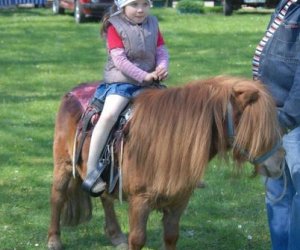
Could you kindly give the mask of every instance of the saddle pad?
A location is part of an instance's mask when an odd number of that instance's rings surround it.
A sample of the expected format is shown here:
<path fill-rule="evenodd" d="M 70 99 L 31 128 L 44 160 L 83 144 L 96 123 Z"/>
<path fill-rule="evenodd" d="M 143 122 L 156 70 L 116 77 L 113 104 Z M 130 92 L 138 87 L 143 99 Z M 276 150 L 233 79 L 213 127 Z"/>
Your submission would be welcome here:
<path fill-rule="evenodd" d="M 84 111 L 87 107 L 91 98 L 96 90 L 96 88 L 103 82 L 94 82 L 92 83 L 83 83 L 77 86 L 73 89 L 71 90 L 70 94 L 74 96 L 80 103 Z"/>

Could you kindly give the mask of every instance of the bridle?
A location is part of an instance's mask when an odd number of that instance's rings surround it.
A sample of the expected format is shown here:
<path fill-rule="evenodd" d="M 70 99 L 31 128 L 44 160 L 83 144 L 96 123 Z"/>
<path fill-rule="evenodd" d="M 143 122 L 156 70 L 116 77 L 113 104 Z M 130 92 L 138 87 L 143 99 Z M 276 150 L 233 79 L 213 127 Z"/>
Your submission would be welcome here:
<path fill-rule="evenodd" d="M 243 149 L 239 149 L 240 153 L 246 157 L 249 161 L 251 163 L 255 165 L 258 165 L 265 161 L 269 158 L 281 147 L 282 147 L 282 142 L 280 139 L 271 149 L 262 155 L 256 158 L 252 158 L 247 152 L 247 151 Z M 229 143 L 232 147 L 233 146 L 235 138 L 234 120 L 233 117 L 233 108 L 231 102 L 229 101 L 227 105 L 227 113 L 226 117 L 227 125 L 227 134 L 229 139 Z M 287 186 L 287 178 L 284 165 L 285 165 L 285 161 L 283 160 L 281 168 L 282 172 L 280 176 L 278 177 L 283 176 L 284 187 L 282 192 L 279 196 L 274 198 L 269 196 L 267 190 L 267 183 L 269 179 L 269 177 L 265 177 L 265 181 L 266 197 L 268 199 L 272 202 L 275 203 L 281 200 L 284 196 L 286 192 Z"/>
<path fill-rule="evenodd" d="M 244 149 L 239 149 L 239 153 L 245 157 L 251 163 L 255 165 L 258 165 L 265 161 L 273 155 L 282 145 L 282 143 L 280 139 L 271 149 L 262 155 L 258 157 L 254 158 L 250 156 L 248 152 Z M 227 105 L 227 115 L 226 119 L 227 123 L 227 134 L 229 139 L 229 143 L 232 147 L 233 146 L 235 138 L 234 120 L 233 117 L 233 108 L 231 102 L 229 101 Z"/>

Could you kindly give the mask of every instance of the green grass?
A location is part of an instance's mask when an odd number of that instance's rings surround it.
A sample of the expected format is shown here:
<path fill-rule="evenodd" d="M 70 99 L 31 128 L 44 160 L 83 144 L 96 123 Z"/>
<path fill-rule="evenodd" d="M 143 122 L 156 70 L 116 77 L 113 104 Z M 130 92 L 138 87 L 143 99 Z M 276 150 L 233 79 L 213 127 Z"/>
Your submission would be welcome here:
<path fill-rule="evenodd" d="M 0 153 L 0 250 L 21 249 L 45 249 L 47 232 L 49 221 L 49 200 L 52 175 L 52 144 L 54 121 L 61 96 L 71 88 L 79 83 L 101 79 L 106 55 L 103 42 L 99 37 L 99 23 L 92 22 L 81 25 L 75 25 L 72 15 L 53 16 L 50 9 L 16 9 L 12 10 L 0 10 Z M 269 236 L 264 205 L 264 188 L 260 178 L 249 178 L 252 169 L 249 165 L 239 178 L 235 176 L 232 168 L 213 160 L 208 169 L 205 179 L 208 187 L 195 191 L 181 222 L 181 236 L 178 243 L 178 249 L 233 250 L 243 250 L 248 249 L 261 250 L 270 249 Z M 251 59 L 256 45 L 262 36 L 270 15 L 254 14 L 236 14 L 230 17 L 214 14 L 204 16 L 198 15 L 181 15 L 172 9 L 152 9 L 160 21 L 160 26 L 169 49 L 171 58 L 170 76 L 166 83 L 170 86 L 180 85 L 190 80 L 223 74 L 251 77 Z M 94 216 L 91 222 L 75 228 L 63 228 L 62 239 L 66 249 L 113 249 L 103 233 L 103 214 L 100 203 L 94 198 Z M 148 239 L 146 249 L 160 249 L 162 244 L 161 235 L 160 213 L 153 212 L 148 222 Z M 127 204 L 116 202 L 122 228 L 128 234 L 127 215 Z"/>

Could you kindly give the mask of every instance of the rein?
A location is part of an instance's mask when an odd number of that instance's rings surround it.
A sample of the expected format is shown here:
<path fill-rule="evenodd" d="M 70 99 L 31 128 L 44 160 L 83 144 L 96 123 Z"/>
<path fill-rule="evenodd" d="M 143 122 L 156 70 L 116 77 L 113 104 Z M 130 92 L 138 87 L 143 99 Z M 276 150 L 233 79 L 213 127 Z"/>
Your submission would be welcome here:
<path fill-rule="evenodd" d="M 282 145 L 281 141 L 278 141 L 273 147 L 272 149 L 259 157 L 250 161 L 251 163 L 256 165 L 260 164 L 266 160 L 274 154 Z"/>

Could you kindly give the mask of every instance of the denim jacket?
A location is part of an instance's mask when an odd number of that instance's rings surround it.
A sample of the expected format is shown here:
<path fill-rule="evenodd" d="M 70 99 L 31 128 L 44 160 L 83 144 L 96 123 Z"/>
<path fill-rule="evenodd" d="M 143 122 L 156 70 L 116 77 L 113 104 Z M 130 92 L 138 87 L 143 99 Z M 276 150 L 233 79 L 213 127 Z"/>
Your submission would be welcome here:
<path fill-rule="evenodd" d="M 258 72 L 258 78 L 265 84 L 275 100 L 278 109 L 279 121 L 283 127 L 291 129 L 300 125 L 300 0 L 296 1 L 298 2 L 292 4 L 289 8 L 282 23 L 275 32 L 272 38 L 269 39 L 262 52 Z M 271 23 L 288 0 L 282 0 L 279 4 L 275 12 L 272 16 L 270 23 Z"/>

